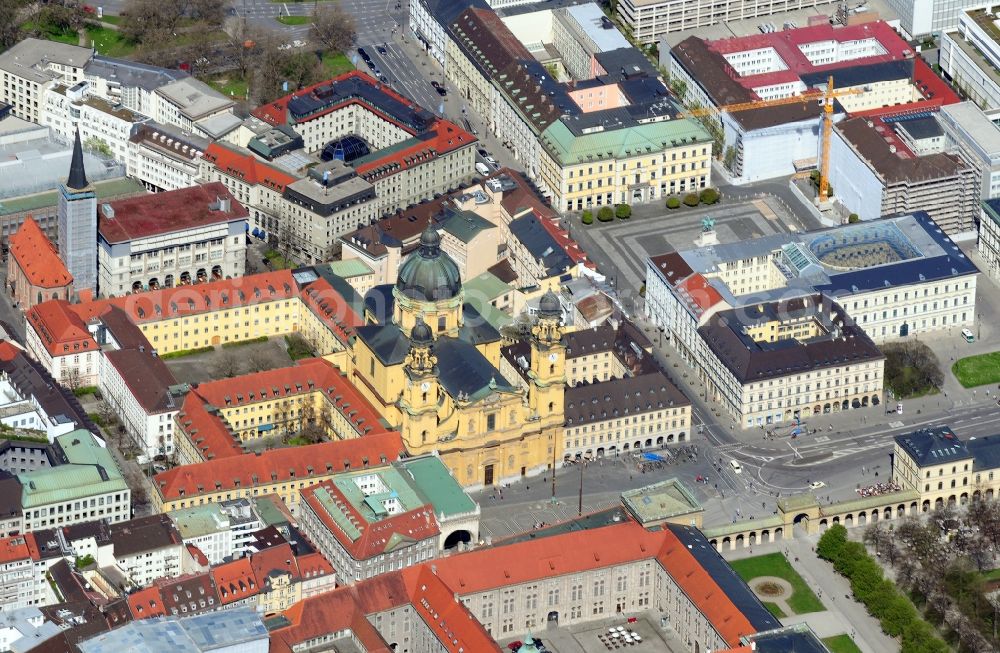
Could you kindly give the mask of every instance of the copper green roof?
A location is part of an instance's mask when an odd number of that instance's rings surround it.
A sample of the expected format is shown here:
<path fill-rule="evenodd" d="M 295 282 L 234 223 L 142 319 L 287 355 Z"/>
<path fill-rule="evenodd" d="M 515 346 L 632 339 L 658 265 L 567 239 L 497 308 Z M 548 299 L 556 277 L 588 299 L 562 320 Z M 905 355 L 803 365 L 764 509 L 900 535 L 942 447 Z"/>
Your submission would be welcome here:
<path fill-rule="evenodd" d="M 401 460 L 397 465 L 405 469 L 416 492 L 424 497 L 432 506 L 438 517 L 445 518 L 477 511 L 478 507 L 451 475 L 447 467 L 434 455 Z"/>
<path fill-rule="evenodd" d="M 34 194 L 0 200 L 0 215 L 6 215 L 28 211 L 36 211 L 40 209 L 58 206 L 58 190 L 52 190 Z M 93 182 L 92 187 L 98 200 L 127 195 L 145 194 L 145 188 L 138 182 L 129 178 L 117 178 L 108 180 Z"/>
<path fill-rule="evenodd" d="M 129 490 L 110 452 L 88 431 L 80 429 L 56 438 L 56 443 L 65 455 L 67 462 L 50 468 L 45 468 L 16 475 L 22 486 L 22 504 L 24 509 L 108 493 Z"/>
<path fill-rule="evenodd" d="M 712 143 L 711 135 L 694 119 L 675 119 L 591 132 L 577 135 L 561 120 L 554 123 L 545 130 L 541 137 L 542 147 L 561 165 L 570 165 L 604 160 L 625 158 L 647 154 L 655 154 L 672 147 L 695 143 Z"/>

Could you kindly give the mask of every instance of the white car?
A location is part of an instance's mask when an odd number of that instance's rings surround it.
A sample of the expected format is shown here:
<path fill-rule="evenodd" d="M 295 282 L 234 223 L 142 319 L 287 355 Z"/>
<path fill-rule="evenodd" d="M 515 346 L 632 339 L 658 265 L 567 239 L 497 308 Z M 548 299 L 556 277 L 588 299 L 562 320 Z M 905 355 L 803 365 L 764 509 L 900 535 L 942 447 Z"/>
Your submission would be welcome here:
<path fill-rule="evenodd" d="M 738 461 L 734 460 L 730 460 L 729 463 L 732 469 L 735 474 L 741 474 L 743 470 L 741 465 Z"/>
<path fill-rule="evenodd" d="M 487 163 L 495 168 L 499 168 L 499 166 L 495 158 L 491 156 L 487 156 L 483 158 Z"/>
<path fill-rule="evenodd" d="M 825 482 L 819 481 L 814 481 L 809 484 L 809 488 L 815 490 L 815 489 L 819 489 L 826 486 Z"/>
<path fill-rule="evenodd" d="M 968 328 L 964 328 L 961 332 L 962 337 L 968 342 L 971 343 L 975 341 L 975 337 L 972 331 Z"/>

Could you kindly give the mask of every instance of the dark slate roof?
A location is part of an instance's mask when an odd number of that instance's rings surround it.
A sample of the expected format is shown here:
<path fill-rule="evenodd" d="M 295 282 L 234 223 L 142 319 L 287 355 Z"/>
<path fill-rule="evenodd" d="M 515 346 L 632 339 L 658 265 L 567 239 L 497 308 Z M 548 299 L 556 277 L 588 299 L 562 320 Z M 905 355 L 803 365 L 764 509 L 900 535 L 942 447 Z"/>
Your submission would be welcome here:
<path fill-rule="evenodd" d="M 659 73 L 649 60 L 635 47 L 626 47 L 597 53 L 593 56 L 613 81 L 628 80 L 640 75 L 645 75 L 655 80 Z"/>
<path fill-rule="evenodd" d="M 82 190 L 88 187 L 88 181 L 86 177 L 79 129 L 77 129 L 75 135 L 74 145 L 69 173 L 65 186 L 75 190 Z"/>
<path fill-rule="evenodd" d="M 87 74 L 105 78 L 113 78 L 124 87 L 137 87 L 152 91 L 167 84 L 189 77 L 188 73 L 182 70 L 144 64 L 124 59 L 112 58 L 96 53 L 85 69 Z"/>
<path fill-rule="evenodd" d="M 381 324 L 385 324 L 391 321 L 394 309 L 394 296 L 392 290 L 396 284 L 382 284 L 373 287 L 365 296 L 364 301 L 364 308 L 367 313 L 370 313 L 377 323 Z"/>
<path fill-rule="evenodd" d="M 756 631 L 772 630 L 781 627 L 781 623 L 770 613 L 747 585 L 721 556 L 714 546 L 710 544 L 701 531 L 694 527 L 668 523 L 663 526 L 672 531 L 681 543 L 711 577 L 739 611 L 749 621 Z"/>
<path fill-rule="evenodd" d="M 350 77 L 340 80 L 334 80 L 316 87 L 309 93 L 292 97 L 288 102 L 288 114 L 297 121 L 301 121 L 332 106 L 354 99 L 359 99 L 374 107 L 415 132 L 425 132 L 430 126 L 435 117 L 428 111 L 415 105 L 408 105 L 365 80 L 357 77 Z"/>
<path fill-rule="evenodd" d="M 574 358 L 612 350 L 616 337 L 616 331 L 610 323 L 606 322 L 599 326 L 575 331 L 564 334 L 563 341 L 566 347 L 566 356 L 568 360 Z"/>
<path fill-rule="evenodd" d="M 718 312 L 697 330 L 707 345 L 741 384 L 780 377 L 799 372 L 884 358 L 867 334 L 849 318 L 840 306 L 819 295 Z M 789 339 L 772 342 L 757 342 L 744 333 L 743 326 L 774 319 L 779 313 L 783 315 L 809 314 L 822 322 L 828 331 L 828 335 L 804 341 Z"/>
<path fill-rule="evenodd" d="M 0 370 L 7 373 L 11 384 L 24 396 L 34 396 L 49 417 L 57 423 L 74 422 L 78 427 L 98 432 L 77 399 L 71 391 L 56 383 L 47 370 L 22 351 L 10 348 L 18 353 L 9 359 L 0 358 Z"/>
<path fill-rule="evenodd" d="M 470 304 L 464 304 L 462 308 L 463 312 L 463 324 L 459 331 L 459 338 L 473 345 L 495 342 L 501 340 L 501 335 L 498 330 L 491 325 L 486 319 L 482 317 L 478 310 Z"/>
<path fill-rule="evenodd" d="M 490 390 L 491 382 L 497 390 L 513 390 L 514 388 L 500 372 L 471 344 L 459 339 L 444 337 L 437 339 L 434 345 L 434 353 L 437 357 L 438 378 L 441 385 L 452 397 L 456 397 L 461 393 L 472 395 Z"/>
<path fill-rule="evenodd" d="M 410 350 L 410 341 L 395 324 L 391 324 L 385 325 L 369 325 L 356 328 L 356 334 L 378 357 L 381 363 L 388 366 L 402 363 Z"/>
<path fill-rule="evenodd" d="M 864 65 L 845 66 L 836 70 L 835 78 L 836 88 L 846 88 L 902 79 L 912 79 L 914 74 L 914 59 L 905 59 Z M 820 72 L 801 74 L 800 78 L 807 87 L 827 86 L 830 70 L 825 70 Z"/>
<path fill-rule="evenodd" d="M 768 632 L 755 634 L 748 638 L 755 644 L 757 653 L 830 653 L 828 649 L 811 629 L 792 626 Z"/>
<path fill-rule="evenodd" d="M 329 266 L 316 266 L 311 268 L 318 276 L 326 280 L 335 290 L 359 316 L 363 316 L 367 306 L 365 299 L 361 297 L 350 283 L 343 278 L 333 273 Z M 389 295 L 391 299 L 391 284 L 385 286 L 390 289 Z"/>
<path fill-rule="evenodd" d="M 914 157 L 904 158 L 883 138 L 876 132 L 874 127 L 869 127 L 867 118 L 862 116 L 842 121 L 834 127 L 841 135 L 876 172 L 886 183 L 915 182 L 925 182 L 932 179 L 951 177 L 968 168 L 967 164 L 956 154 L 940 152 Z"/>
<path fill-rule="evenodd" d="M 21 501 L 22 493 L 22 487 L 20 482 L 17 477 L 4 470 L 0 470 L 0 517 L 5 518 L 11 518 L 22 514 L 22 505 Z"/>
<path fill-rule="evenodd" d="M 557 276 L 573 266 L 573 262 L 550 232 L 546 230 L 535 213 L 531 213 L 512 221 L 509 226 L 512 235 L 522 243 L 536 260 L 541 260 L 548 276 Z"/>
<path fill-rule="evenodd" d="M 442 27 L 448 26 L 460 14 L 468 8 L 475 8 L 488 9 L 489 5 L 483 0 L 419 0 L 428 8 L 428 12 L 435 18 Z"/>
<path fill-rule="evenodd" d="M 517 276 L 512 267 L 508 258 L 504 258 L 504 259 L 490 267 L 486 270 L 505 283 L 511 284 L 517 280 Z M 1000 206 L 998 206 L 998 210 L 1000 210 Z"/>
<path fill-rule="evenodd" d="M 663 373 L 658 371 L 639 376 L 614 379 L 597 383 L 578 385 L 565 390 L 565 410 L 566 426 L 576 426 L 599 422 L 622 416 L 640 414 L 689 405 L 689 401 L 667 378 Z"/>
<path fill-rule="evenodd" d="M 915 461 L 918 466 L 936 465 L 954 461 L 967 459 L 973 455 L 965 443 L 960 440 L 948 426 L 943 426 L 923 429 L 894 437 L 895 442 Z"/>
<path fill-rule="evenodd" d="M 910 119 L 898 120 L 896 123 L 901 130 L 903 130 L 916 140 L 936 137 L 940 137 L 944 135 L 944 131 L 937 119 L 928 116 Z"/>
<path fill-rule="evenodd" d="M 128 521 L 110 525 L 110 532 L 114 545 L 115 556 L 119 558 L 123 556 L 138 554 L 181 544 L 181 537 L 169 516 L 165 514 L 155 514 L 150 516 L 134 518 Z"/>
<path fill-rule="evenodd" d="M 974 470 L 991 470 L 1000 467 L 1000 436 L 994 435 L 968 441 L 965 445 L 968 451 L 974 457 L 974 462 L 973 466 Z"/>
<path fill-rule="evenodd" d="M 830 284 L 814 286 L 817 291 L 822 291 L 826 294 L 856 293 L 887 286 L 896 286 L 956 277 L 980 272 L 975 265 L 937 224 L 923 211 L 918 211 L 911 214 L 921 225 L 926 233 L 943 249 L 944 254 L 934 257 L 917 258 L 891 264 L 834 275 Z"/>

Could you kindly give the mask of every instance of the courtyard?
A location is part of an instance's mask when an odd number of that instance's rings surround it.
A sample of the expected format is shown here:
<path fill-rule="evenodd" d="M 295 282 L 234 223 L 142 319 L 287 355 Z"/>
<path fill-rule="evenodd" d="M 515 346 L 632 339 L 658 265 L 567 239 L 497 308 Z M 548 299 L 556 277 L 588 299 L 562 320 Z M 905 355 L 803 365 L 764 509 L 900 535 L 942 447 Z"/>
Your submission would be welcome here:
<path fill-rule="evenodd" d="M 571 626 L 558 626 L 556 621 L 549 621 L 546 628 L 501 642 L 503 649 L 509 651 L 508 645 L 516 641 L 527 641 L 527 636 L 540 639 L 545 650 L 554 653 L 605 653 L 609 651 L 620 651 L 624 653 L 679 653 L 688 649 L 669 629 L 662 630 L 658 622 L 659 617 L 650 612 L 627 616 L 622 613 L 615 617 L 602 619 Z"/>
<path fill-rule="evenodd" d="M 227 346 L 216 346 L 213 350 L 196 353 L 176 358 L 164 358 L 164 361 L 179 383 L 194 384 L 236 376 L 264 370 L 290 366 L 293 362 L 288 353 L 284 337 L 274 337 L 265 341 Z"/>

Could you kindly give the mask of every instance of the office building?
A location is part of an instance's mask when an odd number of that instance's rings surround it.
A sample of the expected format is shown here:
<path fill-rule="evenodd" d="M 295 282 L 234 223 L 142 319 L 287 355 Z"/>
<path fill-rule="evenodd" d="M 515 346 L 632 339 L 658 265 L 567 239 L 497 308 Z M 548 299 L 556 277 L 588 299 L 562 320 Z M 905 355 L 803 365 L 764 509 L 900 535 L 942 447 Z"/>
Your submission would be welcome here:
<path fill-rule="evenodd" d="M 269 635 L 261 616 L 251 609 L 236 609 L 231 611 L 215 612 L 192 616 L 167 616 L 134 621 L 114 630 L 94 636 L 77 644 L 81 653 L 116 653 L 141 646 L 148 646 L 150 642 L 157 642 L 167 649 L 192 653 L 267 653 L 269 649 Z"/>
<path fill-rule="evenodd" d="M 981 205 L 980 221 L 978 239 L 978 250 L 984 261 L 986 273 L 995 280 L 1000 279 L 1000 200 L 996 199 L 985 200 Z"/>
<path fill-rule="evenodd" d="M 101 296 L 121 296 L 135 292 L 240 277 L 246 272 L 246 226 L 249 214 L 222 183 L 215 182 L 145 196 L 102 203 L 98 211 L 98 288 Z"/>
<path fill-rule="evenodd" d="M 965 11 L 984 4 L 979 0 L 888 0 L 887 4 L 895 13 L 899 17 L 900 27 L 911 39 L 918 39 L 925 36 L 938 36 L 957 29 L 962 15 Z"/>
<path fill-rule="evenodd" d="M 1000 75 L 997 71 L 1000 66 L 1000 39 L 994 22 L 996 18 L 990 6 L 961 11 L 957 29 L 943 33 L 940 40 L 939 63 L 943 74 L 969 99 L 985 110 L 1000 108 Z"/>
<path fill-rule="evenodd" d="M 195 185 L 200 173 L 201 158 L 210 144 L 209 140 L 170 125 L 148 121 L 138 126 L 132 131 L 127 144 L 128 175 L 143 184 L 148 190 L 156 192 L 180 189 Z"/>
<path fill-rule="evenodd" d="M 993 123 L 975 103 L 968 101 L 960 103 L 944 106 L 936 117 L 949 139 L 949 143 L 957 147 L 959 151 L 977 170 L 977 175 L 981 182 L 980 199 L 985 200 L 1000 196 L 1000 127 Z"/>

